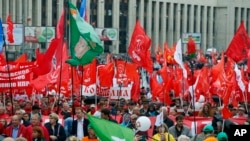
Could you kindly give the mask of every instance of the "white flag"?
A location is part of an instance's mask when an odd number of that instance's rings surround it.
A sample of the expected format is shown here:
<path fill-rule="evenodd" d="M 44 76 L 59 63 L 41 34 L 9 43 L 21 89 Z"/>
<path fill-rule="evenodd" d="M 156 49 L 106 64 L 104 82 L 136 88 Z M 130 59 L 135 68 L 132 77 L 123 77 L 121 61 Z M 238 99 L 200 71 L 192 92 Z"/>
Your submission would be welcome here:
<path fill-rule="evenodd" d="M 234 70 L 236 74 L 236 80 L 238 85 L 242 92 L 245 92 L 245 86 L 242 80 L 241 72 L 238 68 L 237 64 L 235 64 L 235 66 Z"/>
<path fill-rule="evenodd" d="M 176 50 L 174 54 L 174 58 L 177 63 L 179 64 L 182 69 L 184 78 L 187 78 L 187 72 L 184 66 L 182 59 L 182 52 L 181 39 L 178 40 L 180 41 L 178 41 L 176 46 Z"/>
<path fill-rule="evenodd" d="M 163 116 L 163 110 L 166 110 L 164 109 L 163 108 L 164 108 L 166 107 L 162 107 L 162 108 L 162 110 L 160 114 L 158 115 L 157 115 L 155 123 L 155 127 L 156 125 L 157 127 L 162 125 L 164 122 L 164 117 L 163 119 L 164 114 Z"/>

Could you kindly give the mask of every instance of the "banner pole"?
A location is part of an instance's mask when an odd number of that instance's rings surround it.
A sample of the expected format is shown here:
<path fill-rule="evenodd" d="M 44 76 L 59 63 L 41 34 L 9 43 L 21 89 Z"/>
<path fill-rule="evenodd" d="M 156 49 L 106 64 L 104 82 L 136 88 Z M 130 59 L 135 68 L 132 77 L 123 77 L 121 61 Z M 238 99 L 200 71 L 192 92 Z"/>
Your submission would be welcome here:
<path fill-rule="evenodd" d="M 7 49 L 5 38 L 4 34 L 3 36 L 3 43 L 4 41 L 3 46 L 5 55 L 6 63 L 7 70 L 8 74 L 9 84 L 9 92 L 11 100 L 12 108 L 12 112 L 11 110 L 13 116 L 14 111 L 13 100 L 12 88 L 11 84 L 12 86 L 11 81 L 10 72 L 9 63 Z M 3 28 L 2 31 L 4 31 Z"/>

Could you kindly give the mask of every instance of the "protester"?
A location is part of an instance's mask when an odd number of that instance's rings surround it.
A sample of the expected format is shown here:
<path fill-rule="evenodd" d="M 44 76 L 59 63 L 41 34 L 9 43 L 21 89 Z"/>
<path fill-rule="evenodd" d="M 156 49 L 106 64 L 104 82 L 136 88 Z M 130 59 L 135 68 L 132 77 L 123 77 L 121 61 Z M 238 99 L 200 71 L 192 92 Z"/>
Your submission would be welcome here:
<path fill-rule="evenodd" d="M 203 131 L 200 132 L 202 133 L 197 134 L 191 138 L 191 141 L 204 141 L 205 137 L 205 135 Z"/>
<path fill-rule="evenodd" d="M 8 138 L 5 138 L 1 141 L 14 141 L 16 140 L 10 137 L 6 137 Z"/>
<path fill-rule="evenodd" d="M 140 138 L 140 141 L 146 141 L 146 140 L 148 137 L 148 132 L 146 131 L 139 131 L 136 126 L 136 120 L 137 120 L 139 116 L 135 115 L 137 114 L 133 114 L 129 117 L 132 118 L 130 120 L 131 122 L 127 127 L 133 130 L 135 134 L 135 135 L 140 136 L 141 140 Z"/>
<path fill-rule="evenodd" d="M 218 133 L 217 137 L 218 141 L 228 141 L 228 137 L 226 133 L 225 132 L 222 132 Z"/>
<path fill-rule="evenodd" d="M 18 115 L 14 115 L 13 117 L 12 115 L 11 121 L 11 125 L 7 127 L 4 131 L 4 134 L 9 137 L 11 137 L 15 139 L 19 137 L 23 137 L 27 138 L 29 133 L 28 133 L 26 128 L 25 126 L 21 124 L 21 120 L 19 116 Z"/>
<path fill-rule="evenodd" d="M 47 128 L 42 125 L 41 122 L 41 116 L 37 114 L 33 114 L 31 118 L 31 126 L 30 124 L 27 128 L 27 133 L 32 133 L 33 129 L 33 127 L 40 127 L 38 128 L 40 129 L 41 127 L 43 135 L 46 141 L 49 141 L 49 134 Z M 27 136 L 27 140 L 30 141 L 32 141 L 33 137 L 32 134 L 28 134 Z M 38 130 L 37 128 L 35 129 Z"/>
<path fill-rule="evenodd" d="M 66 102 L 63 103 L 63 107 L 61 113 L 61 114 L 63 117 L 63 119 L 68 119 L 66 118 L 71 117 L 71 111 L 68 103 Z"/>
<path fill-rule="evenodd" d="M 203 131 L 205 135 L 205 137 L 204 141 L 218 141 L 216 137 L 215 138 L 214 130 L 213 126 L 209 124 L 207 125 L 203 128 Z"/>
<path fill-rule="evenodd" d="M 97 136 L 96 136 L 94 131 L 90 124 L 88 126 L 88 136 L 85 136 L 84 139 L 83 137 L 81 141 L 98 141 L 98 140 Z"/>
<path fill-rule="evenodd" d="M 188 136 L 184 135 L 180 135 L 178 138 L 178 141 L 190 141 L 190 138 Z"/>
<path fill-rule="evenodd" d="M 71 136 L 72 131 L 72 127 L 73 119 L 74 118 L 70 117 L 64 120 L 64 127 L 67 138 L 70 134 Z"/>
<path fill-rule="evenodd" d="M 154 105 L 152 102 L 149 106 L 148 114 L 146 114 L 150 117 L 153 117 L 158 115 L 159 114 L 156 109 L 155 105 Z"/>
<path fill-rule="evenodd" d="M 188 104 L 183 104 L 183 112 L 181 114 L 184 116 L 193 116 L 193 114 L 190 109 Z"/>
<path fill-rule="evenodd" d="M 30 118 L 28 113 L 24 113 L 23 115 L 22 122 L 23 120 L 23 125 L 26 127 L 30 125 L 31 123 L 30 122 Z"/>
<path fill-rule="evenodd" d="M 127 113 L 123 115 L 123 119 L 121 125 L 125 127 L 129 127 L 128 126 L 130 123 L 130 114 Z"/>
<path fill-rule="evenodd" d="M 178 115 L 178 117 L 177 115 L 175 119 L 176 121 L 176 125 L 173 126 L 169 128 L 169 133 L 173 135 L 175 139 L 179 139 L 177 138 L 181 135 L 185 135 L 189 137 L 192 137 L 191 131 L 188 126 L 183 125 L 183 117 L 182 115 Z"/>
<path fill-rule="evenodd" d="M 101 110 L 101 118 L 112 122 L 117 123 L 117 121 L 111 118 L 110 111 L 109 109 L 105 108 Z"/>
<path fill-rule="evenodd" d="M 152 139 L 156 141 L 166 141 L 164 140 L 171 141 L 175 141 L 175 139 L 172 134 L 168 133 L 168 129 L 167 125 L 163 123 L 164 124 L 160 124 L 162 125 L 158 126 L 156 130 L 157 130 L 157 133 L 153 135 Z"/>
<path fill-rule="evenodd" d="M 250 112 L 248 112 L 247 116 L 248 114 L 248 117 L 245 122 L 244 124 L 246 125 L 250 125 Z"/>
<path fill-rule="evenodd" d="M 52 112 L 49 116 L 49 122 L 45 123 L 45 127 L 46 127 L 48 131 L 50 136 L 50 140 L 52 141 L 61 140 L 59 141 L 64 141 L 66 138 L 65 130 L 64 129 L 63 125 L 62 125 L 59 123 L 58 122 L 59 118 L 57 114 L 53 113 Z"/>
<path fill-rule="evenodd" d="M 247 117 L 247 115 L 245 113 L 245 108 L 242 106 L 241 105 L 238 109 L 237 113 L 233 118 Z"/>
<path fill-rule="evenodd" d="M 8 114 L 5 113 L 7 112 L 5 107 L 4 106 L 0 106 L 0 119 L 6 119 L 10 117 Z"/>
<path fill-rule="evenodd" d="M 33 105 L 32 108 L 32 110 L 29 116 L 31 120 L 31 117 L 34 115 L 39 115 L 41 119 L 41 110 L 40 112 L 41 108 L 37 105 Z"/>
<path fill-rule="evenodd" d="M 204 104 L 202 109 L 203 110 L 199 111 L 198 116 L 203 117 L 213 117 L 214 115 L 214 113 L 210 105 L 208 104 Z"/>
<path fill-rule="evenodd" d="M 18 137 L 18 139 L 17 137 L 15 141 L 27 141 L 27 139 L 23 137 Z"/>
<path fill-rule="evenodd" d="M 70 136 L 65 140 L 68 141 L 80 141 L 79 138 L 78 140 L 76 136 Z"/>
<path fill-rule="evenodd" d="M 5 129 L 8 125 L 6 118 L 0 118 L 0 122 L 3 126 Z"/>
<path fill-rule="evenodd" d="M 143 106 L 140 110 L 140 115 L 145 116 L 150 116 L 148 112 L 149 112 L 149 101 L 150 100 L 146 99 L 142 101 Z"/>
<path fill-rule="evenodd" d="M 31 141 L 47 141 L 45 138 L 44 133 L 42 128 L 38 126 L 34 126 L 32 129 L 32 140 L 28 140 Z"/>
<path fill-rule="evenodd" d="M 89 123 L 88 119 L 84 117 L 84 112 L 86 111 L 82 111 L 84 110 L 80 107 L 77 107 L 75 110 L 76 118 L 77 119 L 73 121 L 72 131 L 71 135 L 78 137 L 76 138 L 80 140 L 85 136 L 88 136 L 88 131 L 87 126 L 88 128 Z"/>

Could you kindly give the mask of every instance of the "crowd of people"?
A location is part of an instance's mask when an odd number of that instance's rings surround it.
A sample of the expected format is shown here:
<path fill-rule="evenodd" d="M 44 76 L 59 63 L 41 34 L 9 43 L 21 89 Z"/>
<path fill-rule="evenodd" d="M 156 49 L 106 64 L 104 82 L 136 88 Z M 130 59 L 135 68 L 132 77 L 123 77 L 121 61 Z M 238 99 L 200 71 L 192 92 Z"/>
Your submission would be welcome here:
<path fill-rule="evenodd" d="M 74 102 L 66 101 L 62 101 L 51 110 L 38 101 L 33 102 L 21 100 L 22 99 L 16 100 L 12 103 L 7 99 L 6 107 L 3 103 L 0 107 L 0 130 L 1 138 L 5 140 L 12 138 L 12 140 L 21 141 L 69 141 L 74 140 L 79 141 L 98 141 L 98 139 L 86 116 L 87 113 L 100 118 L 116 123 L 133 130 L 135 134 L 134 141 L 144 141 L 148 140 L 163 141 L 167 140 L 170 141 L 209 141 L 213 140 L 216 141 L 228 141 L 228 133 L 226 127 L 223 127 L 221 116 L 221 110 L 218 104 L 204 103 L 198 113 L 192 110 L 188 103 L 184 101 L 182 103 L 180 98 L 173 98 L 173 104 L 169 106 L 166 106 L 162 103 L 151 101 L 148 98 L 146 93 L 142 93 L 139 102 L 134 102 L 130 100 L 121 99 L 118 101 L 110 101 L 106 98 L 98 99 L 98 103 L 86 103 L 78 101 L 80 99 L 76 97 Z M 184 125 L 183 121 L 185 117 L 194 115 L 202 117 L 209 117 L 214 118 L 212 122 L 204 127 L 201 133 L 195 135 L 191 133 L 191 127 Z M 136 121 L 140 116 L 153 117 L 161 116 L 161 112 L 163 116 L 163 122 L 153 125 L 154 129 L 152 134 L 149 134 L 148 131 L 137 131 Z M 249 107 L 241 106 L 237 108 L 227 105 L 233 114 L 231 118 L 246 117 L 246 125 L 250 120 L 250 113 L 247 113 Z M 43 116 L 48 116 L 49 120 L 45 123 Z M 63 122 L 59 120 L 63 118 Z M 170 116 L 175 118 L 170 118 Z"/>
<path fill-rule="evenodd" d="M 61 98 L 54 95 L 48 95 L 42 98 L 38 98 L 30 101 L 25 97 L 19 96 L 19 98 L 7 96 L 6 94 L 4 98 L 0 97 L 2 103 L 0 106 L 0 140 L 9 141 L 96 141 L 100 140 L 97 136 L 86 115 L 86 114 L 90 114 L 94 116 L 120 125 L 126 128 L 131 128 L 134 132 L 134 141 L 145 141 L 149 140 L 156 141 L 230 141 L 229 135 L 230 125 L 235 124 L 222 118 L 222 107 L 223 103 L 220 98 L 212 102 L 203 100 L 197 108 L 195 104 L 191 104 L 189 100 L 174 96 L 174 92 L 169 94 L 172 101 L 171 105 L 151 100 L 150 90 L 142 87 L 140 93 L 140 97 L 137 102 L 121 98 L 115 101 L 103 97 L 97 100 L 97 103 L 89 103 L 85 101 L 83 97 L 76 96 L 68 98 Z M 250 105 L 246 105 L 245 103 L 240 103 L 236 108 L 232 104 L 226 105 L 230 111 L 231 115 L 231 118 L 245 118 L 245 124 L 250 125 Z M 207 117 L 212 118 L 212 122 L 204 126 L 201 132 L 192 133 L 190 126 L 185 125 L 183 121 L 187 117 Z M 153 128 L 152 134 L 148 131 L 141 131 L 137 129 L 137 119 L 142 116 L 151 117 L 156 117 L 155 123 L 150 123 Z M 189 50 L 189 56 L 194 57 L 194 49 Z M 44 117 L 49 117 L 48 121 L 45 121 Z M 194 64 L 198 67 L 199 67 L 199 64 Z M 162 122 L 158 120 L 162 118 Z M 195 61 L 191 59 L 190 62 Z"/>

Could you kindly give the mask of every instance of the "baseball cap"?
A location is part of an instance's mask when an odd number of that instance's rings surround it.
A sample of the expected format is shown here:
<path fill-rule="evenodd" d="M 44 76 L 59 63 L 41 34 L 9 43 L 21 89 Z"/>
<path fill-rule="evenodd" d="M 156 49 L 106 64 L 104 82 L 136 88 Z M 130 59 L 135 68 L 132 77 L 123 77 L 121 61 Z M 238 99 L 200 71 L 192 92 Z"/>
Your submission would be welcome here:
<path fill-rule="evenodd" d="M 90 106 L 91 108 L 95 108 L 96 107 L 95 104 L 91 104 Z"/>
<path fill-rule="evenodd" d="M 218 141 L 227 141 L 228 139 L 228 137 L 226 133 L 225 132 L 221 132 L 219 133 L 218 133 L 217 137 Z"/>
<path fill-rule="evenodd" d="M 214 131 L 214 130 L 213 126 L 209 124 L 210 125 L 206 125 L 203 129 L 203 132 L 207 133 L 210 132 Z"/>

